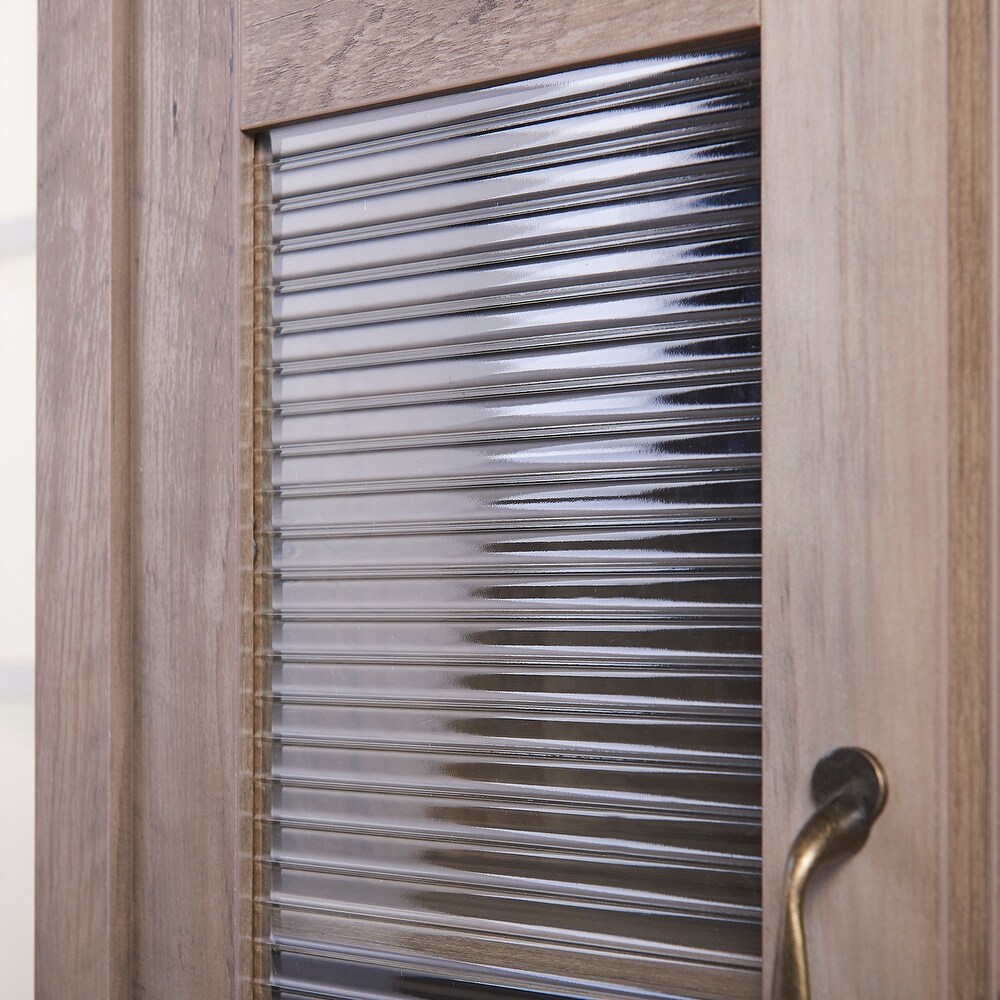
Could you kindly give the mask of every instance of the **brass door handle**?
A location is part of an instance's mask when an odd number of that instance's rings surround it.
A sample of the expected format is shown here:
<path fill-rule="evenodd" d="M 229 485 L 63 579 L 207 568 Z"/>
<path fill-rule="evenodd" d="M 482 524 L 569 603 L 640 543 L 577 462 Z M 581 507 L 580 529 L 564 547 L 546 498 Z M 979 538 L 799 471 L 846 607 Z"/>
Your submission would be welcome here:
<path fill-rule="evenodd" d="M 804 892 L 813 873 L 828 862 L 857 853 L 866 843 L 871 828 L 883 809 L 887 794 L 886 776 L 880 762 L 866 750 L 843 746 L 829 753 L 818 762 L 812 774 L 811 791 L 817 809 L 801 829 L 790 850 L 785 873 L 784 902 L 777 942 L 777 950 L 771 996 L 773 1000 L 809 1000 L 810 993 L 806 944 L 802 910 Z"/>

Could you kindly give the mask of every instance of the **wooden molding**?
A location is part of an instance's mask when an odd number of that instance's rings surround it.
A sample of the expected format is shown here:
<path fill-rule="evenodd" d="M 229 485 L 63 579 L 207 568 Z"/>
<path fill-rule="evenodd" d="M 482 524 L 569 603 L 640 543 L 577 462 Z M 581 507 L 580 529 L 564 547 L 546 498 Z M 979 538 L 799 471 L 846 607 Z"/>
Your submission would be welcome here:
<path fill-rule="evenodd" d="M 150 0 L 42 0 L 40 7 L 39 291 L 36 995 L 42 1000 L 79 996 L 101 1000 L 249 996 L 251 944 L 252 710 L 250 631 L 252 609 L 251 444 L 252 312 L 250 175 L 252 141 L 240 133 L 236 120 L 235 9 L 226 2 L 178 11 Z"/>
<path fill-rule="evenodd" d="M 809 810 L 808 778 L 816 758 L 836 745 L 857 744 L 877 753 L 890 774 L 889 804 L 863 853 L 816 886 L 807 916 L 815 997 L 870 996 L 902 999 L 991 997 L 990 944 L 996 932 L 991 874 L 994 762 L 990 753 L 994 688 L 996 452 L 996 260 L 992 255 L 997 198 L 990 96 L 998 43 L 985 0 L 891 0 L 863 6 L 825 0 L 766 0 L 763 9 L 764 151 L 764 447 L 765 963 L 771 961 L 784 852 Z"/>
<path fill-rule="evenodd" d="M 255 129 L 297 119 L 533 73 L 759 26 L 759 0 L 619 0 L 612 13 L 602 0 L 445 0 L 439 3 L 411 0 L 330 4 L 324 0 L 242 0 L 240 120 L 244 129 Z"/>
<path fill-rule="evenodd" d="M 129 196 L 130 88 L 127 75 L 130 28 L 126 5 L 118 0 L 42 0 L 39 6 L 40 34 L 39 92 L 36 727 L 36 996 L 41 1000 L 65 997 L 68 990 L 100 1000 L 130 996 L 131 912 L 131 588 L 130 309 L 131 209 Z"/>
<path fill-rule="evenodd" d="M 942 994 L 952 998 L 996 996 L 998 991 L 995 861 L 999 844 L 993 827 L 998 763 L 995 755 L 997 659 L 995 639 L 998 616 L 996 521 L 1000 500 L 997 479 L 1000 439 L 996 416 L 1000 387 L 997 364 L 998 338 L 996 299 L 1000 278 L 995 242 L 1000 193 L 996 173 L 1000 133 L 995 124 L 994 87 L 1000 55 L 1000 5 L 994 0 L 951 0 L 948 6 L 948 149 L 949 269 L 948 364 L 949 390 L 948 583 L 949 609 L 947 795 L 943 811 L 949 833 L 947 860 L 947 984 Z"/>

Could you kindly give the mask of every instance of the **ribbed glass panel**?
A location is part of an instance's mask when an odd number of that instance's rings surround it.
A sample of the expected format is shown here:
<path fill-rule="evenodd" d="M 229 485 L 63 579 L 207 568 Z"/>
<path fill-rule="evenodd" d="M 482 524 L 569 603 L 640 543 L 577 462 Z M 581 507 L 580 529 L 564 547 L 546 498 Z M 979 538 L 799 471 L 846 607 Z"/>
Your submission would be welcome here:
<path fill-rule="evenodd" d="M 344 998 L 712 997 L 760 994 L 759 60 L 754 40 L 581 70 L 277 129 L 271 133 L 269 447 L 264 461 L 270 686 L 264 693 L 265 942 L 274 996 Z"/>

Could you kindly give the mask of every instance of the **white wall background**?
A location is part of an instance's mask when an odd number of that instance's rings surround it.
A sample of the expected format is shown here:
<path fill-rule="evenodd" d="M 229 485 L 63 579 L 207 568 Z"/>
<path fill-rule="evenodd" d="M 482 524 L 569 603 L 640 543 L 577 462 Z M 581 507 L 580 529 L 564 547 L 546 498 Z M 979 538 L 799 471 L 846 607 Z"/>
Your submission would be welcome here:
<path fill-rule="evenodd" d="M 34 702 L 33 697 L 34 616 L 35 261 L 34 250 L 36 154 L 36 0 L 1 0 L 0 5 L 0 107 L 5 153 L 0 162 L 0 517 L 3 535 L 0 544 L 0 775 L 0 947 L 0 995 L 6 1000 L 31 1000 L 33 989 Z"/>

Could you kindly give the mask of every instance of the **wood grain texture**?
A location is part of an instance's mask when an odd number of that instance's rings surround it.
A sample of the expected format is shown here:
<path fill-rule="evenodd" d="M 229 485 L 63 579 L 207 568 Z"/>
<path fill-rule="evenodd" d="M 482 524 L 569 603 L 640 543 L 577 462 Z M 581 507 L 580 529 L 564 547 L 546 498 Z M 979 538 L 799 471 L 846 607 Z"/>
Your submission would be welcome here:
<path fill-rule="evenodd" d="M 185 8 L 184 17 L 151 2 L 44 0 L 41 6 L 40 123 L 37 982 L 39 998 L 219 998 L 249 995 L 252 754 L 251 396 L 252 360 L 251 142 L 235 127 L 235 10 L 227 3 Z"/>
<path fill-rule="evenodd" d="M 986 3 L 895 0 L 861 6 L 841 0 L 766 0 L 763 9 L 764 149 L 764 758 L 765 962 L 772 956 L 781 872 L 789 843 L 810 810 L 807 781 L 817 757 L 838 744 L 858 744 L 878 754 L 890 775 L 890 803 L 863 852 L 811 888 L 807 919 L 815 998 L 987 998 L 988 915 L 990 600 L 991 472 L 997 441 L 989 419 L 993 405 L 990 236 L 992 210 L 982 129 L 988 82 Z"/>
<path fill-rule="evenodd" d="M 989 790 L 991 801 L 990 832 L 990 883 L 992 896 L 990 910 L 990 997 L 1000 997 L 1000 763 L 1000 632 L 1000 445 L 992 449 L 990 488 L 991 494 L 990 512 L 992 539 L 990 549 L 992 560 L 990 579 L 990 649 L 992 670 L 989 759 L 993 764 Z M 1000 269 L 1000 60 L 997 56 L 1000 27 L 1000 0 L 990 0 L 989 19 L 991 105 L 989 111 L 992 199 L 990 214 L 992 227 L 990 272 L 993 276 L 991 304 L 992 336 L 991 376 L 993 389 L 990 426 L 993 440 L 1000 442 L 1000 354 Z"/>
<path fill-rule="evenodd" d="M 365 0 L 337 4 L 326 0 L 243 0 L 241 51 L 241 121 L 244 128 L 257 128 L 285 121 L 552 69 L 759 25 L 759 0 L 621 0 L 611 8 L 600 0 L 427 0 Z"/>
<path fill-rule="evenodd" d="M 227 2 L 176 5 L 134 0 L 134 17 L 133 270 L 133 533 L 134 791 L 132 996 L 146 1000 L 221 998 L 243 996 L 250 864 L 241 851 L 251 801 L 246 740 L 250 577 L 252 554 L 247 440 L 250 412 L 251 316 L 245 238 L 249 142 L 236 131 L 234 6 Z"/>
<path fill-rule="evenodd" d="M 128 1000 L 130 947 L 130 731 L 129 312 L 130 209 L 126 195 L 129 92 L 126 74 L 129 31 L 124 5 L 116 0 L 43 0 L 39 5 L 39 95 L 36 727 L 36 998 L 58 1000 L 71 994 L 102 1000 Z"/>
<path fill-rule="evenodd" d="M 949 7 L 949 461 L 949 606 L 947 816 L 950 841 L 947 857 L 948 997 L 996 997 L 997 983 L 993 962 L 998 933 L 991 867 L 997 846 L 990 823 L 996 764 L 990 730 L 997 724 L 991 697 L 997 668 L 994 632 L 998 593 L 994 588 L 994 516 L 1000 500 L 995 481 L 999 439 L 995 424 L 996 398 L 1000 390 L 996 377 L 997 328 L 994 307 L 999 260 L 993 253 L 998 191 L 994 170 L 1000 136 L 993 121 L 993 63 L 1000 59 L 997 15 L 1000 7 L 994 0 L 951 0 Z"/>

